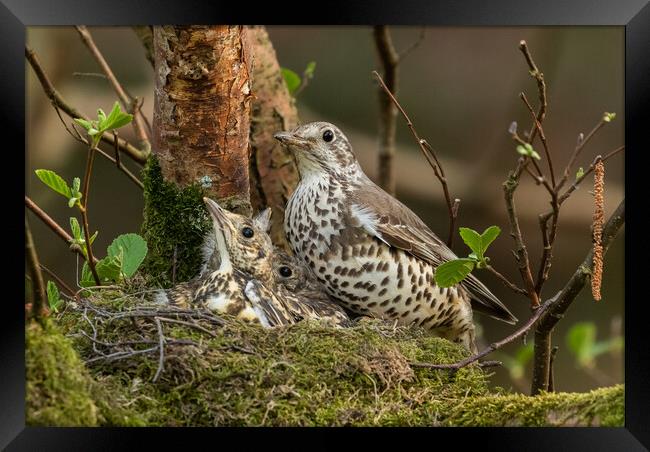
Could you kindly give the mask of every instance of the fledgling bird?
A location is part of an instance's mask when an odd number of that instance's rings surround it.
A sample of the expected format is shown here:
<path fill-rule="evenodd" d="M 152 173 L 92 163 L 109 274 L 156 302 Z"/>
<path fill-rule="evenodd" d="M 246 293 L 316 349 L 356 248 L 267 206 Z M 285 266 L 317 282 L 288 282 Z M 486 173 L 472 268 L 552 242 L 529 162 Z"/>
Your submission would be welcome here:
<path fill-rule="evenodd" d="M 441 336 L 461 343 L 471 351 L 475 351 L 472 303 L 475 309 L 512 324 L 518 320 L 473 274 L 451 289 L 436 286 L 433 276 L 437 265 L 457 257 L 426 225 L 414 212 L 372 182 L 362 170 L 345 135 L 335 125 L 324 122 L 312 122 L 290 130 L 273 135 L 295 154 L 301 180 L 289 200 L 285 210 L 284 227 L 288 241 L 295 254 L 311 267 L 320 282 L 324 284 L 329 293 L 356 313 L 397 320 L 401 324 L 414 324 L 433 331 Z"/>
<path fill-rule="evenodd" d="M 296 322 L 305 319 L 322 320 L 331 325 L 343 327 L 350 326 L 351 322 L 346 312 L 329 297 L 324 288 L 317 280 L 311 271 L 300 261 L 291 256 L 279 248 L 273 246 L 268 234 L 271 224 L 271 209 L 267 208 L 254 217 L 251 227 L 253 235 L 259 239 L 256 245 L 268 261 L 260 266 L 260 259 L 237 262 L 234 266 L 243 268 L 266 287 L 273 291 Z M 206 237 L 202 246 L 203 264 L 201 274 L 208 274 L 219 265 L 219 258 L 214 251 L 216 246 L 213 235 L 209 233 Z M 235 223 L 239 222 L 243 224 L 251 221 L 241 215 L 229 213 Z M 267 270 L 270 263 L 271 271 Z M 252 261 L 256 265 L 249 265 Z M 245 242 L 239 245 L 244 246 Z"/>
<path fill-rule="evenodd" d="M 273 270 L 269 250 L 272 250 L 272 244 L 267 234 L 254 234 L 260 228 L 256 223 L 257 219 L 251 220 L 244 216 L 228 212 L 211 199 L 203 198 L 213 221 L 214 247 L 214 259 L 219 262 L 216 267 L 205 271 L 193 280 L 178 285 L 166 291 L 159 292 L 156 297 L 157 303 L 167 303 L 185 308 L 201 306 L 215 312 L 227 313 L 246 321 L 258 323 L 265 327 L 271 327 L 293 323 L 293 318 L 273 290 L 266 286 L 263 281 L 271 279 Z"/>

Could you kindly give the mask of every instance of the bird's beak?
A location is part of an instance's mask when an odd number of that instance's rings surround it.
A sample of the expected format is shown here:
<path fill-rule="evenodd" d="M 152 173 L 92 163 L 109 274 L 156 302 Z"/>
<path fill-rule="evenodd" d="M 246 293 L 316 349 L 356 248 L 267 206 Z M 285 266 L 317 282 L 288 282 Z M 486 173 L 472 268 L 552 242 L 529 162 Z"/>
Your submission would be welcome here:
<path fill-rule="evenodd" d="M 222 227 L 227 220 L 227 211 L 220 207 L 218 203 L 211 199 L 204 196 L 203 200 L 205 203 L 208 211 L 215 222 Z"/>
<path fill-rule="evenodd" d="M 216 237 L 217 251 L 219 253 L 220 261 L 220 269 L 225 269 L 230 268 L 230 257 L 227 243 L 229 242 L 231 235 L 232 223 L 229 218 L 230 213 L 219 206 L 219 204 L 210 198 L 204 197 L 203 200 L 212 218 L 214 231 Z"/>
<path fill-rule="evenodd" d="M 290 132 L 282 131 L 284 132 L 279 132 L 274 134 L 274 138 L 276 139 L 286 146 L 291 147 L 297 147 L 302 148 L 308 146 L 309 141 Z"/>

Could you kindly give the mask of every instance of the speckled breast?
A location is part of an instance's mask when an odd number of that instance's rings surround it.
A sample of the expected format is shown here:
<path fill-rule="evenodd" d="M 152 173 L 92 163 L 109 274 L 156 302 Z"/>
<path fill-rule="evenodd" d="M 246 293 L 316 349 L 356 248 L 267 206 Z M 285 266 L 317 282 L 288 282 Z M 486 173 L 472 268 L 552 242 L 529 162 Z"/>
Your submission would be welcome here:
<path fill-rule="evenodd" d="M 337 298 L 356 313 L 397 320 L 401 324 L 416 324 L 428 329 L 458 331 L 471 323 L 472 313 L 465 293 L 460 294 L 456 288 L 441 289 L 435 285 L 433 277 L 434 268 L 403 251 L 390 247 L 358 227 L 346 226 L 344 207 L 342 203 L 328 199 L 328 194 L 337 190 L 318 190 L 318 186 L 298 188 L 288 203 L 285 215 L 285 229 L 288 240 L 295 254 L 307 263 L 332 296 Z"/>

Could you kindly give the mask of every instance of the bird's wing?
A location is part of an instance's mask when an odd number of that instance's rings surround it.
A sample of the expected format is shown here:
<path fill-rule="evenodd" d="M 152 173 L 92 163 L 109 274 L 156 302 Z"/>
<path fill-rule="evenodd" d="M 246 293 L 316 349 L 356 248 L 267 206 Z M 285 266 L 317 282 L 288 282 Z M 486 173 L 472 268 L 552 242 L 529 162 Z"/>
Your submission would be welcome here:
<path fill-rule="evenodd" d="M 293 323 L 292 319 L 286 309 L 272 291 L 266 288 L 263 284 L 253 279 L 248 281 L 244 291 L 246 297 L 250 302 L 259 319 L 261 324 L 265 327 L 271 327 Z"/>
<path fill-rule="evenodd" d="M 350 192 L 350 215 L 366 232 L 392 247 L 404 250 L 415 257 L 431 264 L 435 267 L 457 257 L 428 227 L 413 211 L 366 178 L 362 183 Z M 515 323 L 518 319 L 471 273 L 467 278 L 460 283 L 470 294 L 475 309 L 507 323 Z"/>

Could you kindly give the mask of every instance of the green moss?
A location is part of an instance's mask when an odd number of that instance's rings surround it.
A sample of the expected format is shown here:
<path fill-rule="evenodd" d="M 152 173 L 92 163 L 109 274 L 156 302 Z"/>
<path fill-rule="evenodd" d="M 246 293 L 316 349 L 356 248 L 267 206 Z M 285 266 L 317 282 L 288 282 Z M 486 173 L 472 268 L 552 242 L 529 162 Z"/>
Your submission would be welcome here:
<path fill-rule="evenodd" d="M 410 362 L 450 363 L 466 357 L 467 352 L 457 345 L 414 328 L 399 327 L 377 320 L 363 320 L 350 329 L 334 329 L 317 322 L 303 322 L 283 328 L 266 329 L 223 316 L 224 326 L 217 327 L 202 320 L 196 320 L 196 325 L 211 330 L 210 334 L 187 324 L 161 322 L 165 340 L 163 370 L 155 384 L 153 379 L 159 368 L 158 349 L 115 361 L 96 361 L 88 366 L 97 388 L 86 391 L 95 407 L 97 424 L 169 426 L 258 425 L 285 426 L 351 425 L 355 426 L 426 425 L 492 426 L 511 425 L 623 425 L 624 389 L 622 385 L 581 394 L 554 393 L 531 397 L 487 389 L 489 375 L 475 365 L 453 373 L 413 367 Z M 72 339 L 75 349 L 85 359 L 99 356 L 89 339 L 79 332 L 92 333 L 89 321 L 95 325 L 98 339 L 105 343 L 146 340 L 147 344 L 129 345 L 132 350 L 151 348 L 159 341 L 158 331 L 153 316 L 133 318 L 113 316 L 139 307 L 140 299 L 113 290 L 94 293 L 89 301 L 99 310 L 85 309 L 71 305 L 57 319 L 60 330 Z M 97 343 L 96 348 L 105 354 L 114 350 Z M 184 345 L 173 342 L 182 338 Z M 67 406 L 62 397 L 57 401 Z"/>
<path fill-rule="evenodd" d="M 201 254 L 198 250 L 211 225 L 203 201 L 203 191 L 198 183 L 181 189 L 174 184 L 164 180 L 158 160 L 153 154 L 148 160 L 143 171 L 144 197 L 144 221 L 142 227 L 142 234 L 146 240 L 149 252 L 143 266 L 143 270 L 152 286 L 171 287 L 173 268 L 175 262 L 176 282 L 192 279 L 199 270 L 201 262 Z"/>
<path fill-rule="evenodd" d="M 612 387 L 602 388 L 586 393 L 544 393 L 534 397 L 517 394 L 509 394 L 501 396 L 490 396 L 468 399 L 463 405 L 462 410 L 452 413 L 446 421 L 449 425 L 482 426 L 599 426 L 619 427 L 624 425 L 624 385 L 617 385 Z"/>
<path fill-rule="evenodd" d="M 145 425 L 137 415 L 114 402 L 115 393 L 106 385 L 100 384 L 92 378 L 74 349 L 70 340 L 64 337 L 50 319 L 45 319 L 42 326 L 36 322 L 30 322 L 26 328 L 26 375 L 27 379 L 26 408 L 26 424 L 33 426 L 86 426 L 109 425 Z"/>

